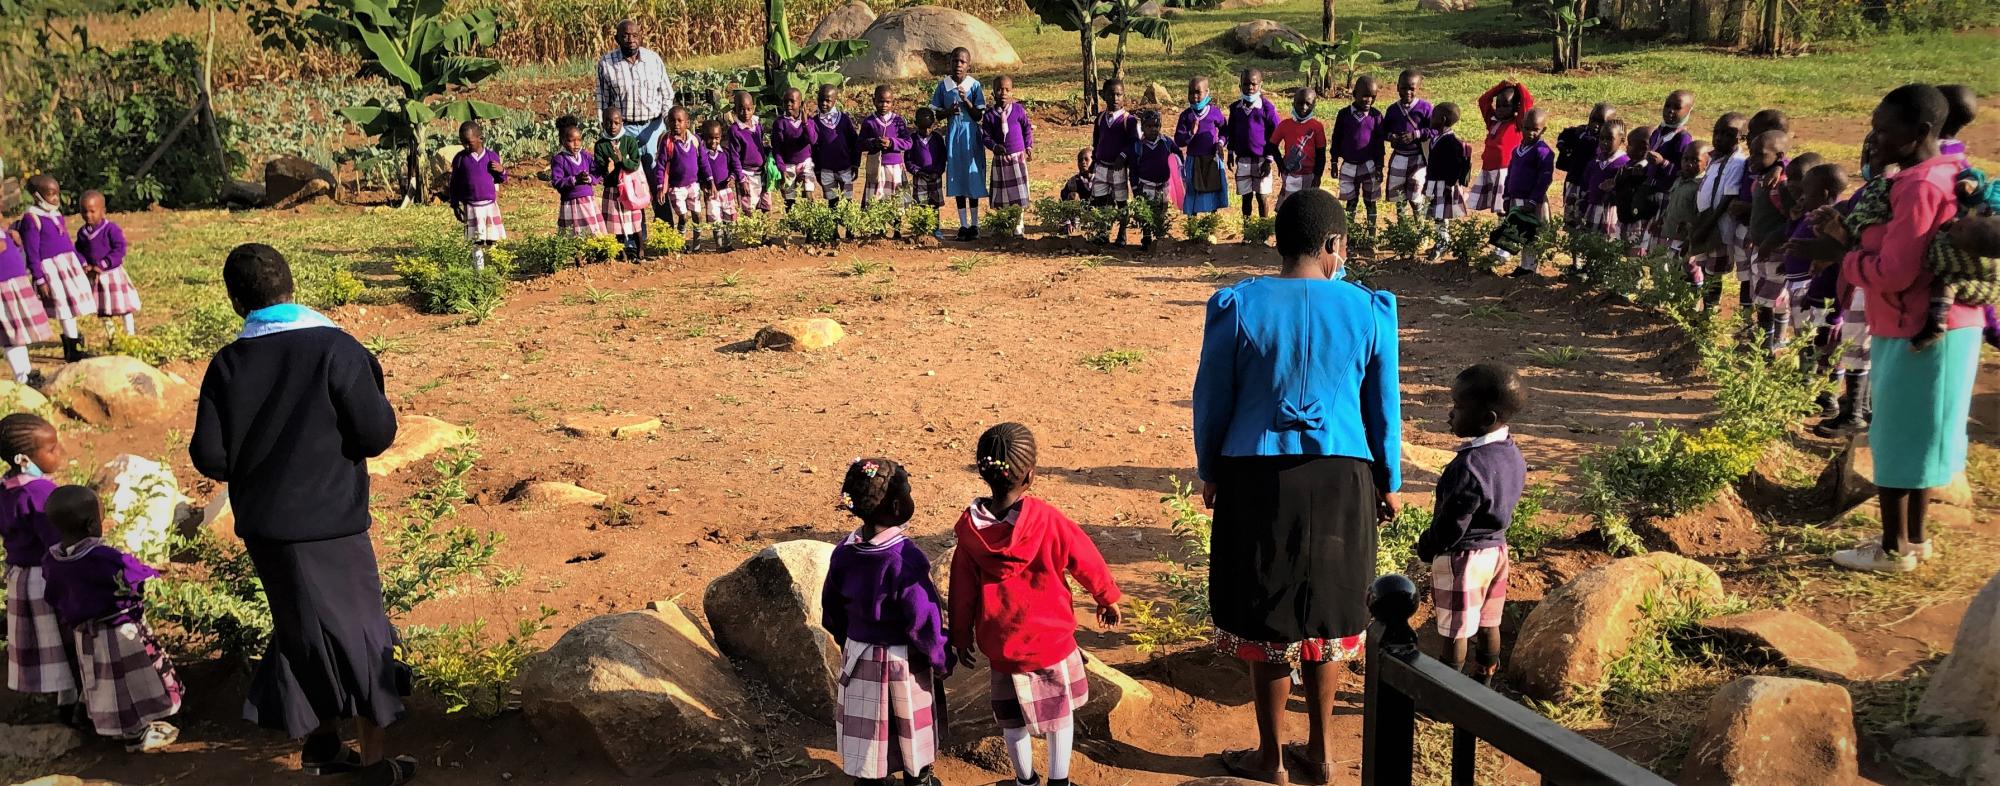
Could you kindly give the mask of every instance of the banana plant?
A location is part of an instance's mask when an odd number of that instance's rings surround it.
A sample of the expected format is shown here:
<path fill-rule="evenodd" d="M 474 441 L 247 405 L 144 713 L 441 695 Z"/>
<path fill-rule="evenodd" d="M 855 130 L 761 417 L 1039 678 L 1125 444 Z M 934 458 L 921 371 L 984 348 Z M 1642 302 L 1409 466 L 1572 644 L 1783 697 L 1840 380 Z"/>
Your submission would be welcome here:
<path fill-rule="evenodd" d="M 447 14 L 444 0 L 325 0 L 302 16 L 304 23 L 323 35 L 346 43 L 362 60 L 361 74 L 381 77 L 400 94 L 340 108 L 336 111 L 364 132 L 378 138 L 380 146 L 405 152 L 405 203 L 425 201 L 428 179 L 425 151 L 429 127 L 439 118 L 457 122 L 501 117 L 507 110 L 499 105 L 467 98 L 448 98 L 455 90 L 475 84 L 500 71 L 499 61 L 476 53 L 497 41 L 500 30 L 494 11 L 488 7 L 458 14 Z"/>
<path fill-rule="evenodd" d="M 1053 25 L 1064 31 L 1078 33 L 1082 63 L 1083 99 L 1084 117 L 1091 118 L 1098 113 L 1097 78 L 1098 73 L 1095 40 L 1093 25 L 1099 3 L 1094 0 L 1026 0 L 1026 6 L 1037 15 L 1038 24 Z"/>
<path fill-rule="evenodd" d="M 1549 23 L 1553 39 L 1553 73 L 1561 73 L 1578 67 L 1580 63 L 1584 31 L 1602 23 L 1602 18 L 1587 16 L 1586 0 L 1543 0 L 1541 11 Z"/>
<path fill-rule="evenodd" d="M 1094 9 L 1095 15 L 1104 19 L 1105 25 L 1096 33 L 1099 38 L 1117 37 L 1113 60 L 1113 78 L 1123 81 L 1125 75 L 1124 66 L 1129 36 L 1135 34 L 1145 38 L 1162 41 L 1168 54 L 1172 53 L 1174 42 L 1171 22 L 1159 16 L 1137 13 L 1146 0 L 1108 0 L 1108 2 L 1099 2 Z"/>
<path fill-rule="evenodd" d="M 816 89 L 825 84 L 839 85 L 845 81 L 838 71 L 838 63 L 866 53 L 869 43 L 861 39 L 825 40 L 802 47 L 792 43 L 783 0 L 765 0 L 767 38 L 764 47 L 764 68 L 762 72 L 749 72 L 743 86 L 757 93 L 766 106 L 779 106 L 787 90 L 797 88 L 804 94 L 809 106 Z"/>
<path fill-rule="evenodd" d="M 1276 43 L 1285 54 L 1296 59 L 1296 67 L 1307 74 L 1323 95 L 1331 95 L 1336 88 L 1350 85 L 1362 61 L 1380 60 L 1380 53 L 1362 48 L 1359 42 L 1364 26 L 1358 23 L 1348 34 L 1337 42 L 1297 41 L 1286 38 L 1276 39 Z M 1336 71 L 1339 71 L 1339 83 L 1336 85 Z"/>

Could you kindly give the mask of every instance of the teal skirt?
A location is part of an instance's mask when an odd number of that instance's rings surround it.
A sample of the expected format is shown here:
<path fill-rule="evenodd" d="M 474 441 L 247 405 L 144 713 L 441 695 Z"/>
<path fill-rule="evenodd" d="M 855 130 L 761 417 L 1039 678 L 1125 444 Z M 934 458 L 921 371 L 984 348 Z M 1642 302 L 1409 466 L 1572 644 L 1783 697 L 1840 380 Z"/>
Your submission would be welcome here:
<path fill-rule="evenodd" d="M 1980 329 L 1963 328 L 1947 331 L 1941 339 L 1923 351 L 1913 351 L 1909 339 L 1872 337 L 1870 374 L 1873 417 L 1869 431 L 1876 486 L 1897 489 L 1927 489 L 1945 486 L 1965 468 L 1967 452 L 1967 424 L 1977 366 Z"/>

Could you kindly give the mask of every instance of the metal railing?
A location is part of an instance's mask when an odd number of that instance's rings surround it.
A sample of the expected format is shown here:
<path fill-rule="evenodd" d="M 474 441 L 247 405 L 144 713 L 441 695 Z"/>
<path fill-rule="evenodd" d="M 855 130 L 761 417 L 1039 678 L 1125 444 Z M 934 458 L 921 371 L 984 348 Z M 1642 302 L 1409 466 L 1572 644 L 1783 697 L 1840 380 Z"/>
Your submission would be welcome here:
<path fill-rule="evenodd" d="M 1364 726 L 1362 782 L 1365 786 L 1406 786 L 1412 782 L 1416 745 L 1417 713 L 1454 726 L 1451 748 L 1451 785 L 1474 785 L 1477 742 L 1482 740 L 1541 775 L 1543 786 L 1671 786 L 1670 782 L 1419 652 L 1410 620 L 1417 608 L 1416 585 L 1405 576 L 1393 574 L 1377 578 L 1370 590 L 1369 608 L 1376 622 L 1369 629 L 1365 665 Z"/>

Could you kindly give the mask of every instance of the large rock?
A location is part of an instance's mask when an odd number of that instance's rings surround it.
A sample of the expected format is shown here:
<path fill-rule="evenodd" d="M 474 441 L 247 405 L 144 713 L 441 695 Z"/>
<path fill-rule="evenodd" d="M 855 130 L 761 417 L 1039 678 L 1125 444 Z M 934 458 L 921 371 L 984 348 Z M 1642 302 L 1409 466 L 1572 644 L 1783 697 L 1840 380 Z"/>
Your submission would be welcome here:
<path fill-rule="evenodd" d="M 816 318 L 783 320 L 761 328 L 753 338 L 752 343 L 755 348 L 789 351 L 816 351 L 831 346 L 844 338 L 845 332 L 838 322 L 824 317 Z"/>
<path fill-rule="evenodd" d="M 1837 677 L 1849 677 L 1858 664 L 1858 656 L 1852 644 L 1843 636 L 1802 615 L 1788 611 L 1766 609 L 1712 618 L 1701 622 L 1701 627 L 1709 633 L 1733 644 L 1736 648 L 1752 652 L 1754 660 L 1778 666 L 1808 669 Z"/>
<path fill-rule="evenodd" d="M 56 759 L 81 746 L 84 741 L 81 732 L 63 725 L 51 723 L 18 725 L 0 724 L 0 756 L 29 761 L 44 761 Z"/>
<path fill-rule="evenodd" d="M 1561 699 L 1596 686 L 1603 679 L 1605 667 L 1627 649 L 1640 616 L 1640 605 L 1649 595 L 1664 601 L 1699 599 L 1718 601 L 1724 597 L 1718 574 L 1702 564 L 1670 553 L 1655 553 L 1617 560 L 1584 572 L 1574 580 L 1549 592 L 1522 624 L 1509 665 L 1510 681 L 1531 696 L 1547 699 Z"/>
<path fill-rule="evenodd" d="M 198 527 L 224 540 L 237 538 L 234 528 L 235 520 L 226 485 L 217 491 L 202 508 Z"/>
<path fill-rule="evenodd" d="M 100 426 L 127 426 L 150 423 L 172 415 L 194 398 L 195 390 L 178 376 L 160 371 L 135 358 L 124 356 L 101 356 L 63 365 L 50 377 L 44 391 L 50 398 L 83 422 Z"/>
<path fill-rule="evenodd" d="M 399 417 L 396 437 L 390 448 L 379 456 L 368 460 L 368 473 L 373 476 L 387 476 L 448 449 L 469 444 L 474 438 L 468 429 L 428 416 L 414 415 Z"/>
<path fill-rule="evenodd" d="M 1148 84 L 1140 93 L 1138 97 L 1138 103 L 1143 106 L 1152 106 L 1163 107 L 1172 103 L 1176 99 L 1169 89 L 1160 83 L 1153 82 Z"/>
<path fill-rule="evenodd" d="M 171 468 L 141 456 L 124 453 L 99 467 L 89 485 L 98 494 L 107 520 L 112 523 L 107 540 L 147 562 L 157 564 L 169 558 L 169 542 L 180 521 L 191 518 L 192 500 L 182 494 Z"/>
<path fill-rule="evenodd" d="M 1966 786 L 2000 786 L 2000 736 L 1976 736 L 1972 737 L 1918 737 L 1897 742 L 1893 750 L 1897 756 L 1919 762 Z"/>
<path fill-rule="evenodd" d="M 1418 8 L 1425 11 L 1447 13 L 1454 13 L 1473 9 L 1477 5 L 1475 0 L 1418 0 Z"/>
<path fill-rule="evenodd" d="M 1285 54 L 1277 42 L 1281 40 L 1303 43 L 1306 39 L 1295 30 L 1272 20 L 1260 19 L 1242 22 L 1218 38 L 1224 46 L 1231 52 L 1256 54 L 1269 57 L 1277 57 Z"/>
<path fill-rule="evenodd" d="M 564 482 L 539 481 L 524 485 L 513 494 L 511 501 L 534 507 L 596 506 L 607 500 L 607 495 Z"/>
<path fill-rule="evenodd" d="M 1949 655 L 1933 675 L 1917 708 L 1917 717 L 1920 724 L 1941 734 L 1958 736 L 1975 735 L 2000 736 L 2000 574 L 1996 574 L 1973 599 L 1961 621 Z"/>
<path fill-rule="evenodd" d="M 1683 768 L 1680 781 L 1684 786 L 1771 786 L 1777 784 L 1820 784 L 1831 786 L 1853 783 L 1858 774 L 1856 738 L 1850 697 L 1843 687 L 1808 680 L 1748 675 L 1726 685 L 1711 699 Z"/>
<path fill-rule="evenodd" d="M 728 770 L 749 766 L 753 756 L 743 715 L 749 711 L 740 683 L 704 631 L 675 604 L 661 602 L 648 610 L 606 615 L 586 620 L 564 634 L 550 649 L 532 656 L 524 663 L 518 684 L 526 717 L 545 741 L 594 751 L 632 778 L 653 778 L 679 767 L 710 766 Z"/>
<path fill-rule="evenodd" d="M 288 155 L 268 161 L 264 168 L 265 205 L 272 207 L 291 207 L 322 198 L 330 198 L 334 196 L 338 181 L 327 169 L 300 157 Z"/>
<path fill-rule="evenodd" d="M 1085 705 L 1073 715 L 1078 729 L 1083 738 L 1105 740 L 1130 739 L 1142 730 L 1142 724 L 1156 724 L 1159 717 L 1153 712 L 1155 696 L 1151 688 L 1103 662 L 1085 649 L 1083 654 L 1090 695 Z M 983 659 L 977 668 L 960 667 L 947 682 L 950 726 L 946 736 L 953 751 L 969 756 L 978 763 L 986 763 L 998 754 L 1000 762 L 1005 760 L 998 747 L 1000 732 L 992 716 L 990 700 L 990 664 Z"/>
<path fill-rule="evenodd" d="M 877 15 L 869 5 L 859 0 L 850 0 L 845 4 L 828 12 L 815 27 L 807 39 L 808 45 L 828 40 L 843 40 L 860 38 L 877 19 Z"/>
<path fill-rule="evenodd" d="M 914 6 L 893 10 L 879 16 L 860 37 L 869 43 L 868 52 L 842 65 L 842 74 L 852 79 L 875 81 L 917 79 L 951 73 L 950 54 L 955 47 L 966 47 L 970 52 L 975 73 L 1001 73 L 1022 63 L 1015 49 L 996 29 L 971 14 L 939 6 Z"/>
<path fill-rule="evenodd" d="M 42 393 L 27 385 L 8 380 L 0 380 L 0 409 L 7 413 L 26 412 L 47 416 L 51 409 L 49 400 Z"/>
<path fill-rule="evenodd" d="M 822 627 L 821 596 L 833 547 L 825 542 L 799 540 L 774 544 L 708 584 L 702 603 L 718 646 L 755 678 L 767 684 L 775 695 L 812 719 L 835 718 L 838 707 L 837 683 L 842 663 L 840 647 Z"/>
<path fill-rule="evenodd" d="M 574 436 L 622 439 L 643 436 L 656 431 L 664 425 L 659 418 L 641 414 L 610 412 L 579 412 L 565 415 L 558 424 L 560 429 Z"/>

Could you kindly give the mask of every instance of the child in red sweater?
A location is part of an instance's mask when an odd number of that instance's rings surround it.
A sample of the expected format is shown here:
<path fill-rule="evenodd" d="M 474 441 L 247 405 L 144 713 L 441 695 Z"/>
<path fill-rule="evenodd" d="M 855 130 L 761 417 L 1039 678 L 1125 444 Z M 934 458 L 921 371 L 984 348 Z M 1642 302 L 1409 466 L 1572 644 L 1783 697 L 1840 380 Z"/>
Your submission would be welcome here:
<path fill-rule="evenodd" d="M 1035 473 L 1036 444 L 1027 427 L 1010 421 L 987 430 L 977 443 L 976 466 L 992 495 L 974 501 L 955 525 L 956 547 L 950 575 L 950 642 L 962 664 L 975 665 L 975 652 L 984 652 L 990 660 L 992 705 L 1020 786 L 1040 784 L 1032 765 L 1032 736 L 1047 737 L 1049 786 L 1069 786 L 1068 772 L 1073 741 L 1072 712 L 1086 704 L 1088 693 L 1083 657 L 1073 635 L 1077 626 L 1065 574 L 1074 578 L 1097 602 L 1097 620 L 1108 627 L 1122 620 L 1117 604 L 1122 596 L 1097 548 L 1079 526 L 1049 504 L 1026 495 Z"/>

